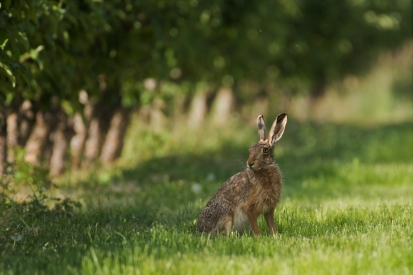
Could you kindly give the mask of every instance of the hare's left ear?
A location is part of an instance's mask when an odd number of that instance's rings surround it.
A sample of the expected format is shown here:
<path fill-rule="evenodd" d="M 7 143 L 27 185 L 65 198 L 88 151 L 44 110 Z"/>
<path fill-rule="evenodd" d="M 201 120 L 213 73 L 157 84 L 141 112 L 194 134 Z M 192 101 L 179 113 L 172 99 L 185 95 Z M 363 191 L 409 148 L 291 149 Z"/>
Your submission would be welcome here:
<path fill-rule="evenodd" d="M 278 115 L 276 119 L 273 124 L 269 133 L 268 141 L 271 146 L 274 146 L 275 142 L 279 140 L 282 136 L 284 132 L 287 121 L 287 114 L 283 113 L 279 115 Z"/>
<path fill-rule="evenodd" d="M 265 140 L 266 132 L 265 124 L 263 115 L 259 115 L 257 119 L 258 131 L 259 141 L 263 141 Z"/>

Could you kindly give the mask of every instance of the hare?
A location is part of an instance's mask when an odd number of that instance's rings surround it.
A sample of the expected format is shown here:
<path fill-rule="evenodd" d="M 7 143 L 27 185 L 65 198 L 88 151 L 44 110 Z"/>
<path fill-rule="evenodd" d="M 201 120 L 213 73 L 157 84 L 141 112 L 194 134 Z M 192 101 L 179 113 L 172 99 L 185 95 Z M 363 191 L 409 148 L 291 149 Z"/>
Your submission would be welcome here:
<path fill-rule="evenodd" d="M 274 210 L 280 200 L 282 185 L 282 176 L 279 168 L 275 162 L 273 151 L 275 142 L 279 140 L 282 136 L 287 122 L 287 116 L 284 112 L 283 114 L 278 115 L 272 126 L 267 139 L 263 115 L 259 115 L 257 119 L 259 140 L 258 143 L 250 147 L 246 170 L 236 174 L 224 183 L 221 186 L 208 202 L 199 215 L 197 225 L 197 231 L 212 234 L 221 234 L 226 235 L 234 231 L 242 234 L 246 229 L 251 228 L 255 236 L 260 234 L 257 221 L 258 216 L 263 214 L 271 234 L 276 234 L 276 228 L 274 220 Z"/>

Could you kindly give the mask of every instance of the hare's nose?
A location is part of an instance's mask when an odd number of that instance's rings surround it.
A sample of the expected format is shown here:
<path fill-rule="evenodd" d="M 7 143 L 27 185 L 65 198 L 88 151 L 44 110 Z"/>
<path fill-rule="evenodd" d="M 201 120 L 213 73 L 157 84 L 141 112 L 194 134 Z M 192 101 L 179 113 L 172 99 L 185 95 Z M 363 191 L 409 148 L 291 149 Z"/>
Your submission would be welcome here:
<path fill-rule="evenodd" d="M 250 163 L 248 163 L 248 166 L 251 168 L 254 164 L 254 162 Z"/>

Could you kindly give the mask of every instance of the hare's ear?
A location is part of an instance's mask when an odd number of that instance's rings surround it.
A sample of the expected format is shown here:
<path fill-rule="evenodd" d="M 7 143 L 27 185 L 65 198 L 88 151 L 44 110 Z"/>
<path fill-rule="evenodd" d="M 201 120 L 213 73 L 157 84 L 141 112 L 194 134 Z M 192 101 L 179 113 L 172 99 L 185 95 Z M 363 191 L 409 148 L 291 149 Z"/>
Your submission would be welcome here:
<path fill-rule="evenodd" d="M 259 115 L 257 119 L 258 131 L 259 141 L 263 141 L 265 140 L 266 132 L 265 124 L 263 115 Z"/>
<path fill-rule="evenodd" d="M 273 146 L 275 142 L 279 140 L 282 136 L 284 132 L 287 121 L 287 114 L 283 113 L 279 115 L 278 115 L 276 119 L 273 124 L 269 133 L 268 142 L 269 142 L 271 146 Z"/>

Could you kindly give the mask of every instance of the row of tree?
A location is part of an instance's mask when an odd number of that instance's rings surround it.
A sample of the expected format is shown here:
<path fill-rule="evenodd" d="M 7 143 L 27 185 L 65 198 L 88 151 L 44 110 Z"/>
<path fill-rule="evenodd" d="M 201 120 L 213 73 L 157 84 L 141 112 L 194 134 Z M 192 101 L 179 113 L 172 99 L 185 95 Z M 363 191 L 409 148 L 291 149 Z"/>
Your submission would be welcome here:
<path fill-rule="evenodd" d="M 265 87 L 276 85 L 291 93 L 308 91 L 314 96 L 322 95 L 327 85 L 349 74 L 357 74 L 366 71 L 380 51 L 395 49 L 411 37 L 411 0 L 324 1 L 310 0 L 277 1 L 259 0 L 255 1 L 233 0 L 190 1 L 176 0 L 141 1 L 123 0 L 102 1 L 86 0 L 72 1 L 62 0 L 12 1 L 8 0 L 0 2 L 0 173 L 7 172 L 5 164 L 13 161 L 14 147 L 25 147 L 25 160 L 38 165 L 43 162 L 49 165 L 51 175 L 60 175 L 64 170 L 67 153 L 70 146 L 72 168 L 86 166 L 97 159 L 107 164 L 120 156 L 123 138 L 127 127 L 131 111 L 146 105 L 163 103 L 181 99 L 181 107 L 188 109 L 201 100 L 225 102 L 226 94 L 242 102 L 249 102 L 252 98 L 270 93 Z M 258 88 L 253 92 L 246 90 L 244 83 L 255 83 Z M 202 94 L 205 89 L 215 91 L 208 95 Z M 162 89 L 175 84 L 176 89 Z"/>

